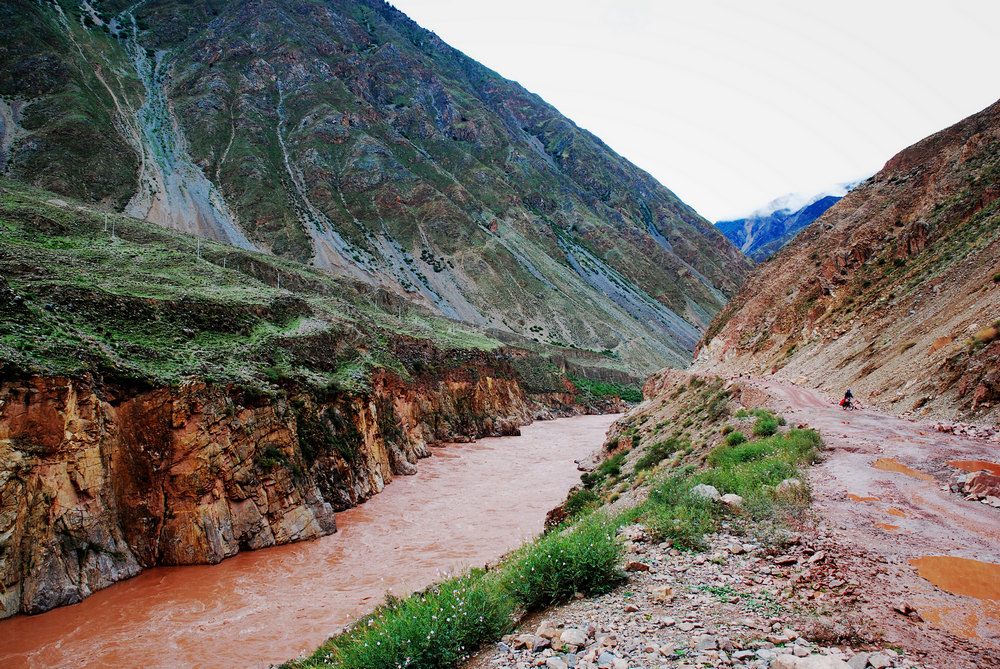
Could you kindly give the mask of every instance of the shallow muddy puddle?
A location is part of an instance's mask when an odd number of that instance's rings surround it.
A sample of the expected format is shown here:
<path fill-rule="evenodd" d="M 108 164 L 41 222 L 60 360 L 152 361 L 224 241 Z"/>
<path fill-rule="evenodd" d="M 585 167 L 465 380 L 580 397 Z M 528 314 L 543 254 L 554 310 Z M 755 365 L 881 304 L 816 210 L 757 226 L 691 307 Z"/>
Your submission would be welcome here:
<path fill-rule="evenodd" d="M 972 461 L 950 461 L 946 463 L 950 466 L 970 472 L 987 471 L 992 474 L 1000 476 L 1000 464 L 991 462 L 974 460 Z"/>
<path fill-rule="evenodd" d="M 967 639 L 977 639 L 994 637 L 1000 633 L 1000 564 L 953 556 L 926 556 L 908 560 L 917 570 L 918 574 L 946 592 L 980 600 L 959 606 L 940 605 L 936 603 L 918 606 L 919 613 L 930 624 L 947 629 L 957 635 Z"/>
<path fill-rule="evenodd" d="M 920 558 L 910 559 L 909 563 L 916 568 L 919 575 L 942 589 L 952 593 L 979 599 L 1000 601 L 1000 564 L 979 561 L 973 559 L 949 556 L 925 556 Z"/>
<path fill-rule="evenodd" d="M 35 616 L 20 616 L 0 622 L 0 667 L 264 667 L 313 650 L 331 634 L 381 603 L 387 590 L 401 595 L 437 581 L 443 571 L 457 571 L 490 562 L 542 529 L 546 512 L 563 501 L 569 488 L 580 479 L 574 461 L 587 456 L 602 445 L 605 432 L 616 416 L 586 416 L 538 423 L 522 428 L 522 436 L 487 439 L 433 449 L 433 456 L 419 462 L 416 476 L 396 478 L 385 490 L 361 506 L 336 514 L 338 533 L 319 540 L 242 553 L 217 565 L 152 569 L 135 578 L 99 592 L 80 603 Z"/>
<path fill-rule="evenodd" d="M 901 473 L 909 477 L 925 481 L 933 482 L 933 477 L 925 472 L 911 468 L 903 464 L 892 458 L 882 458 L 875 461 L 872 466 L 878 469 L 886 471 Z"/>

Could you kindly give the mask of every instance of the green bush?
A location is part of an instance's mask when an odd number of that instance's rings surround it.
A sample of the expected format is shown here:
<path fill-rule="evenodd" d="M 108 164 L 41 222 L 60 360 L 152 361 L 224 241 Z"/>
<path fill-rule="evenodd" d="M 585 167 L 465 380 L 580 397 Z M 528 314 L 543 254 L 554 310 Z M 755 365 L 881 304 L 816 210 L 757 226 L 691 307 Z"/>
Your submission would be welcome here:
<path fill-rule="evenodd" d="M 550 533 L 532 542 L 513 554 L 504 567 L 504 584 L 516 600 L 530 612 L 570 599 L 577 591 L 587 595 L 604 593 L 612 589 L 623 577 L 619 567 L 622 555 L 620 546 L 615 539 L 616 526 L 602 514 L 591 514 L 570 528 Z"/>
<path fill-rule="evenodd" d="M 594 471 L 585 473 L 581 475 L 581 480 L 586 487 L 594 487 L 602 483 L 605 479 L 618 477 L 621 473 L 621 468 L 628 451 L 620 451 L 620 452 L 602 462 Z"/>
<path fill-rule="evenodd" d="M 759 417 L 753 427 L 753 433 L 757 436 L 769 436 L 773 435 L 777 432 L 778 422 L 773 416 L 768 416 L 764 417 Z"/>
<path fill-rule="evenodd" d="M 457 666 L 482 644 L 500 637 L 512 629 L 515 603 L 497 578 L 478 570 L 464 577 L 445 581 L 426 593 L 417 593 L 404 599 L 390 599 L 386 604 L 353 625 L 347 632 L 328 641 L 310 658 L 291 665 L 302 667 L 328 666 L 332 663 L 347 669 L 394 669 L 401 666 L 429 669 Z"/>
<path fill-rule="evenodd" d="M 725 441 L 726 445 L 735 446 L 742 443 L 746 441 L 746 438 L 742 431 L 733 431 L 726 434 Z"/>

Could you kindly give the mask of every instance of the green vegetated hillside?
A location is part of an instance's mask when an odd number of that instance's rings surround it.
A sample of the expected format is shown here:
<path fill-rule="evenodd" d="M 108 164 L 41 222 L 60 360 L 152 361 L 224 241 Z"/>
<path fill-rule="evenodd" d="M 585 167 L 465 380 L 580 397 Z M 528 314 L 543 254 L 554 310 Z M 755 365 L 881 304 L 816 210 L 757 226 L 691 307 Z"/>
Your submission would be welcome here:
<path fill-rule="evenodd" d="M 293 385 L 327 393 L 367 393 L 373 373 L 383 370 L 404 380 L 434 375 L 433 365 L 450 368 L 483 353 L 491 354 L 530 394 L 576 393 L 565 372 L 576 375 L 584 401 L 599 403 L 605 396 L 638 392 L 620 361 L 608 355 L 549 346 L 449 320 L 389 292 L 363 283 L 340 280 L 296 262 L 193 237 L 118 215 L 109 216 L 30 187 L 0 179 L 0 363 L 6 376 L 95 376 L 109 384 L 149 386 L 172 385 L 192 376 L 208 383 L 243 386 L 251 393 L 266 394 Z"/>
<path fill-rule="evenodd" d="M 60 0 L 48 3 L 6 3 L 0 10 L 0 81 L 3 159 L 8 176 L 164 225 L 306 263 L 407 297 L 438 314 L 537 340 L 618 354 L 634 374 L 686 363 L 701 332 L 737 288 L 751 263 L 706 221 L 664 187 L 537 97 L 456 51 L 383 1 L 320 0 L 85 2 Z"/>

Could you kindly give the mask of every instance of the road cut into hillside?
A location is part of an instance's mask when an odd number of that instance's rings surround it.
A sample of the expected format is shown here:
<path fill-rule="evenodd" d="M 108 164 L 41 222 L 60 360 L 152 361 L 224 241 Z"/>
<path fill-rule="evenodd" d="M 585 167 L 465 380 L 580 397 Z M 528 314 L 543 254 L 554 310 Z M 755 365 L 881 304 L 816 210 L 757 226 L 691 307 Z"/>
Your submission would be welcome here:
<path fill-rule="evenodd" d="M 766 401 L 792 424 L 804 424 L 821 431 L 826 447 L 822 462 L 811 470 L 811 486 L 820 522 L 830 527 L 839 545 L 838 568 L 853 573 L 865 590 L 863 611 L 884 631 L 888 642 L 896 641 L 905 648 L 924 651 L 943 662 L 949 652 L 995 659 L 1000 652 L 1000 509 L 951 490 L 958 475 L 980 470 L 996 472 L 1000 467 L 1000 443 L 937 431 L 936 427 L 862 409 L 844 411 L 834 400 L 788 382 L 744 377 L 740 381 L 770 396 Z"/>

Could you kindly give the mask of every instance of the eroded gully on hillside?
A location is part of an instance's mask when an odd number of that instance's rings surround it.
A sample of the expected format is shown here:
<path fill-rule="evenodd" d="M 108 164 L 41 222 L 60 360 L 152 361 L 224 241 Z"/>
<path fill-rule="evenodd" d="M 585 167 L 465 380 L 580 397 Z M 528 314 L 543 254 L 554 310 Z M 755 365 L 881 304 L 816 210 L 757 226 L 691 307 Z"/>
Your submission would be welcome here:
<path fill-rule="evenodd" d="M 936 431 L 932 426 L 864 410 L 847 411 L 810 390 L 775 380 L 754 379 L 748 382 L 771 396 L 774 407 L 792 424 L 804 423 L 821 431 L 827 448 L 823 460 L 810 474 L 816 508 L 850 556 L 857 556 L 870 567 L 862 575 L 866 593 L 865 613 L 910 648 L 939 649 L 952 641 L 939 630 L 988 646 L 1000 646 L 1000 510 L 950 491 L 948 482 L 963 469 L 948 463 L 997 462 L 1000 451 L 995 443 Z M 893 610 L 904 603 L 911 605 L 925 622 L 920 623 Z"/>
<path fill-rule="evenodd" d="M 76 605 L 59 608 L 37 616 L 20 616 L 0 622 L 0 667 L 264 667 L 312 650 L 330 635 L 380 603 L 387 589 L 400 595 L 439 580 L 441 573 L 486 564 L 541 530 L 546 512 L 561 502 L 579 476 L 575 463 L 598 450 L 615 415 L 599 415 L 538 422 L 523 428 L 521 437 L 501 437 L 434 449 L 431 457 L 420 461 L 417 475 L 400 478 L 363 505 L 337 514 L 338 533 L 314 541 L 240 553 L 218 565 L 152 569 L 135 578 L 99 592 Z"/>

